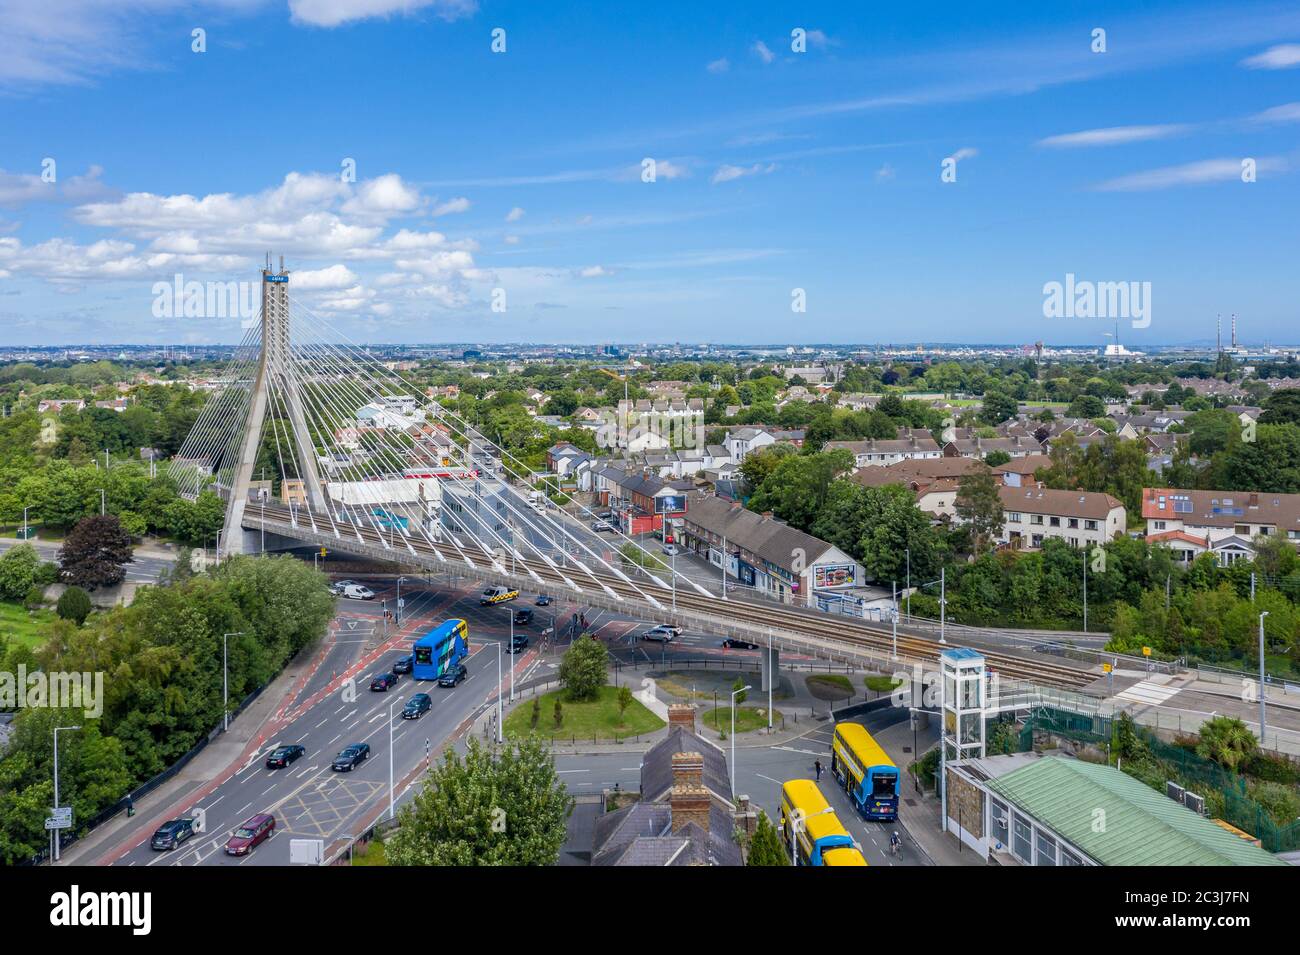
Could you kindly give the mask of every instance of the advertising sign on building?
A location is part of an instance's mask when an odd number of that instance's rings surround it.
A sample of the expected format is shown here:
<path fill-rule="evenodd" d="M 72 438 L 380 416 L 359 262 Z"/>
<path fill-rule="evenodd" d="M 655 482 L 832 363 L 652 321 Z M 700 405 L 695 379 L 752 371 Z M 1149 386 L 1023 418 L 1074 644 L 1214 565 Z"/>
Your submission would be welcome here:
<path fill-rule="evenodd" d="M 686 495 L 663 495 L 655 498 L 655 502 L 656 512 L 662 514 L 667 513 L 684 512 L 686 509 Z"/>
<path fill-rule="evenodd" d="M 856 582 L 856 565 L 849 564 L 820 565 L 814 567 L 814 589 L 827 589 L 853 586 Z"/>

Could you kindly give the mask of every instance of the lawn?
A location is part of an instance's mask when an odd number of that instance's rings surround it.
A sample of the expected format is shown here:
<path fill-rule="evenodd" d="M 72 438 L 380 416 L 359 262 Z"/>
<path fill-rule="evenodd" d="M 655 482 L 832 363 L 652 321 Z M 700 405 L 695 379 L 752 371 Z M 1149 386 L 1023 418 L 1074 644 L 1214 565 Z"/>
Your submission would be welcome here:
<path fill-rule="evenodd" d="M 851 681 L 847 676 L 840 674 L 816 674 L 806 677 L 806 685 L 815 698 L 825 701 L 842 700 L 853 696 L 855 692 Z"/>
<path fill-rule="evenodd" d="M 735 729 L 738 734 L 766 727 L 768 724 L 767 707 L 737 706 L 735 713 Z M 730 706 L 720 707 L 707 710 L 702 714 L 702 721 L 704 725 L 720 733 L 730 733 L 732 726 L 732 712 Z M 782 716 L 780 712 L 772 709 L 772 718 L 774 725 L 780 723 Z"/>
<path fill-rule="evenodd" d="M 867 676 L 864 681 L 867 689 L 880 693 L 890 692 L 903 682 L 891 676 Z"/>
<path fill-rule="evenodd" d="M 667 724 L 634 698 L 620 720 L 616 686 L 604 686 L 597 700 L 586 702 L 572 702 L 562 697 L 563 690 L 553 691 L 540 696 L 540 713 L 537 726 L 532 728 L 533 702 L 527 699 L 506 716 L 504 735 L 519 738 L 533 733 L 558 740 L 576 738 L 614 739 L 654 732 Z M 561 699 L 562 721 L 557 728 L 554 718 L 554 708 L 557 697 Z"/>
<path fill-rule="evenodd" d="M 44 638 L 40 631 L 43 626 L 57 618 L 51 610 L 28 611 L 19 604 L 0 602 L 0 634 L 8 638 L 16 638 L 19 643 L 34 649 L 44 642 Z"/>
<path fill-rule="evenodd" d="M 356 866 L 380 867 L 388 865 L 384 843 L 378 840 L 373 840 L 367 844 L 363 854 L 354 850 L 351 865 Z"/>

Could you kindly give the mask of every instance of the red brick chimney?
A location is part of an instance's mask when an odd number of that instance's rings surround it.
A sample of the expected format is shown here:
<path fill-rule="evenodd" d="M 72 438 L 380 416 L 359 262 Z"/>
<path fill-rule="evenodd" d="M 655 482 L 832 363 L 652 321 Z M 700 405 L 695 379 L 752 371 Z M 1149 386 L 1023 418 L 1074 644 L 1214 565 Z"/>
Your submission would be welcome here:
<path fill-rule="evenodd" d="M 694 752 L 682 752 L 673 754 L 671 759 L 674 787 L 683 786 L 702 786 L 704 761 L 701 754 Z"/>
<path fill-rule="evenodd" d="M 670 793 L 671 825 L 672 832 L 676 834 L 689 823 L 694 822 L 707 833 L 710 828 L 710 812 L 711 802 L 708 790 L 702 786 L 694 785 L 675 785 Z"/>
<path fill-rule="evenodd" d="M 695 732 L 695 712 L 694 707 L 688 704 L 670 704 L 668 708 L 669 712 L 669 727 L 681 726 L 690 731 Z"/>

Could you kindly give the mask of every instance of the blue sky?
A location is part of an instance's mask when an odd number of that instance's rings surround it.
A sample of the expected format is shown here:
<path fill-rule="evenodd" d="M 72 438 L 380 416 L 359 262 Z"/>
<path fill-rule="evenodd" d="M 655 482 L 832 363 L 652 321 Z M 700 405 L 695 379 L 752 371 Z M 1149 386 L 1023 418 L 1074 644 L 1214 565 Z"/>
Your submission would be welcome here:
<path fill-rule="evenodd" d="M 468 0 L 142 0 L 6 0 L 0 29 L 0 344 L 235 342 L 241 333 L 237 318 L 154 316 L 155 282 L 255 280 L 265 251 L 287 256 L 295 296 L 352 338 L 376 341 L 1051 342 L 1103 343 L 1110 320 L 1043 317 L 1043 284 L 1066 279 L 1151 282 L 1151 326 L 1119 329 L 1130 345 L 1213 340 L 1215 313 L 1238 313 L 1244 340 L 1300 344 L 1297 214 L 1300 157 L 1300 7 L 1290 4 L 1025 4 L 862 5 L 843 3 L 503 3 Z M 193 29 L 206 30 L 206 52 L 191 51 Z M 793 289 L 805 290 L 806 312 L 791 311 Z M 944 159 L 955 159 L 956 181 L 941 181 Z M 495 28 L 505 29 L 505 53 L 491 51 Z M 356 161 L 356 183 L 340 179 L 347 158 Z M 644 159 L 655 160 L 655 182 L 641 181 Z M 805 30 L 805 52 L 792 50 L 793 29 Z M 1105 52 L 1093 52 L 1095 28 L 1105 29 Z M 54 159 L 55 182 L 41 180 L 44 160 Z M 1254 160 L 1256 181 L 1241 181 L 1245 159 Z M 493 290 L 504 289 L 505 311 L 492 311 Z"/>

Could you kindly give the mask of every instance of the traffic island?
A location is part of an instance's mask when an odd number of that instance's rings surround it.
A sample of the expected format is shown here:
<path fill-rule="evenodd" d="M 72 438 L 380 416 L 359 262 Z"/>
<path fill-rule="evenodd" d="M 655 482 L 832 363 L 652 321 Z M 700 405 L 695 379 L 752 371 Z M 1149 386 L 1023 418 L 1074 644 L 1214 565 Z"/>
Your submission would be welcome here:
<path fill-rule="evenodd" d="M 735 710 L 735 730 L 737 734 L 768 728 L 768 711 L 766 707 L 754 706 L 738 706 Z M 722 735 L 732 732 L 732 710 L 728 705 L 705 710 L 701 716 L 701 721 L 704 726 Z M 772 721 L 774 725 L 780 726 L 784 717 L 778 710 L 772 709 Z"/>
<path fill-rule="evenodd" d="M 557 743 L 591 741 L 616 742 L 653 733 L 665 727 L 667 723 L 633 696 L 620 708 L 619 687 L 608 685 L 600 688 L 595 700 L 571 701 L 564 689 L 554 690 L 520 703 L 505 717 L 504 734 L 511 739 L 534 734 Z"/>

